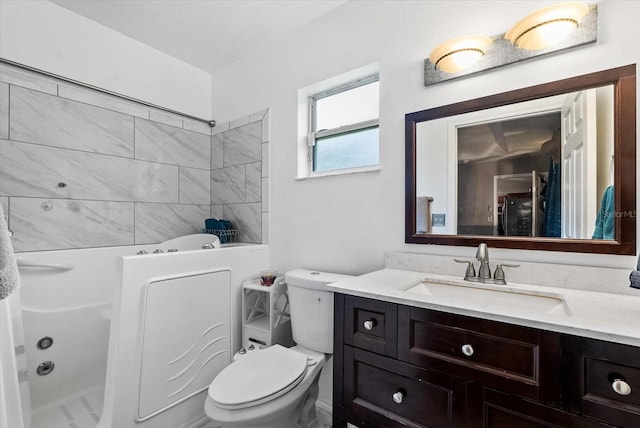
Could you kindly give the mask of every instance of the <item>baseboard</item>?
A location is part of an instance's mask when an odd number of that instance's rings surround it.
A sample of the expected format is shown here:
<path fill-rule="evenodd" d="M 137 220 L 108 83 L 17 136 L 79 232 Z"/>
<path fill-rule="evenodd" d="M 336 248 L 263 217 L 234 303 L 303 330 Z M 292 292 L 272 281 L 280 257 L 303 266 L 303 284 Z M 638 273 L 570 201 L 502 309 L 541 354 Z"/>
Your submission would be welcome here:
<path fill-rule="evenodd" d="M 191 420 L 178 426 L 177 428 L 208 428 L 207 423 L 212 421 L 205 415 L 207 414 L 202 413 Z M 213 425 L 210 427 L 213 428 Z"/>

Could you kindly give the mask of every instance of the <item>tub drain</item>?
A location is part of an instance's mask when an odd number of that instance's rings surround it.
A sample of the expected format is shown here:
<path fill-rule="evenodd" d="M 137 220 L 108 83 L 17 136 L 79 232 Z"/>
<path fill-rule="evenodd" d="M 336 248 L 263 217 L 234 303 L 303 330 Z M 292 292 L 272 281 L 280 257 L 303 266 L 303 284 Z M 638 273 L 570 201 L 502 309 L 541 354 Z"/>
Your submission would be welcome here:
<path fill-rule="evenodd" d="M 45 361 L 38 366 L 37 370 L 37 374 L 41 376 L 47 375 L 51 373 L 54 370 L 55 366 L 54 362 L 50 361 Z"/>

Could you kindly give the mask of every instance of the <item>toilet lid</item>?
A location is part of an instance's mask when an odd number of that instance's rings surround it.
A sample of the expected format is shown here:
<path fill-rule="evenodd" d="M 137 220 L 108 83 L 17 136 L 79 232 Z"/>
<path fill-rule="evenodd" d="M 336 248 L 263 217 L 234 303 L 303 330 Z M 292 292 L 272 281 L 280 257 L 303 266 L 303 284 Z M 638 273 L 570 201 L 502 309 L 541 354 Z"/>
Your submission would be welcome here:
<path fill-rule="evenodd" d="M 209 397 L 221 407 L 243 407 L 243 405 L 253 405 L 276 398 L 292 389 L 300 382 L 304 375 L 308 358 L 303 354 L 278 345 L 274 345 L 260 351 L 252 352 L 228 366 L 218 374 L 209 387 Z"/>

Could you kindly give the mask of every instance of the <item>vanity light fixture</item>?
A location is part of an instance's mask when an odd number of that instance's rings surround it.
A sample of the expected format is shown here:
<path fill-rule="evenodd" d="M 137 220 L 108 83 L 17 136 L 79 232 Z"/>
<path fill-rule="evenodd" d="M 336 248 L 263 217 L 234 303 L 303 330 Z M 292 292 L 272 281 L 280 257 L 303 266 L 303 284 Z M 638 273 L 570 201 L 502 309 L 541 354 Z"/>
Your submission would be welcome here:
<path fill-rule="evenodd" d="M 439 70 L 448 73 L 456 73 L 468 69 L 479 59 L 485 54 L 488 46 L 492 43 L 492 39 L 488 37 L 480 35 L 468 35 L 454 38 L 446 41 L 435 48 L 430 54 L 429 59 Z"/>
<path fill-rule="evenodd" d="M 521 20 L 506 33 L 494 36 L 466 36 L 453 38 L 437 46 L 424 61 L 424 82 L 425 86 L 463 77 L 495 68 L 552 54 L 597 42 L 598 10 L 597 4 L 589 5 L 577 1 L 561 3 L 541 9 Z"/>
<path fill-rule="evenodd" d="M 556 44 L 562 40 L 575 29 L 578 27 L 582 19 L 586 16 L 589 11 L 589 7 L 585 4 L 580 2 L 566 2 L 541 9 L 524 18 L 517 23 L 505 34 L 505 38 L 520 48 L 528 50 L 538 50 L 547 48 Z"/>

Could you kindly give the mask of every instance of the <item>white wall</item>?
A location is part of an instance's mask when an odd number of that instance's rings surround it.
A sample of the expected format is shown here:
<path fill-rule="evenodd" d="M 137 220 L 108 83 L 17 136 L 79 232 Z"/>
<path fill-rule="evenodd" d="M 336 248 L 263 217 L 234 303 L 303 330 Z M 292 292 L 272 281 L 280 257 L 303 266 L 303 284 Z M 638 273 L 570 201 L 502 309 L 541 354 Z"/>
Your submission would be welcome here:
<path fill-rule="evenodd" d="M 356 1 L 348 3 L 268 49 L 256 53 L 213 75 L 213 92 L 208 74 L 49 2 L 1 0 L 0 5 L 0 57 L 188 113 L 224 122 L 271 107 L 270 237 L 273 267 L 281 269 L 303 266 L 357 274 L 382 267 L 385 251 L 399 250 L 463 256 L 473 255 L 473 249 L 462 247 L 404 245 L 404 117 L 406 113 L 622 65 L 638 62 L 640 31 L 634 18 L 640 11 L 640 1 L 600 1 L 598 44 L 429 87 L 423 87 L 422 61 L 438 43 L 455 36 L 473 33 L 500 34 L 525 15 L 554 1 L 461 1 Z M 380 93 L 381 172 L 297 181 L 297 90 L 375 61 L 380 63 Z M 593 265 L 631 267 L 635 265 L 634 257 L 535 252 L 494 249 L 491 257 Z"/>
<path fill-rule="evenodd" d="M 32 67 L 102 88 L 147 102 L 206 119 L 211 118 L 211 75 L 206 72 L 160 52 L 84 17 L 47 1 L 17 1 L 1 0 L 0 5 L 0 57 Z"/>
<path fill-rule="evenodd" d="M 467 247 L 404 245 L 404 114 L 415 111 L 637 62 L 640 58 L 640 31 L 635 18 L 640 12 L 640 1 L 607 1 L 599 2 L 599 34 L 597 44 L 507 67 L 471 77 L 427 87 L 423 86 L 423 60 L 436 45 L 449 38 L 465 34 L 484 33 L 490 36 L 501 34 L 525 15 L 554 2 L 538 1 L 415 1 L 356 1 L 347 3 L 272 47 L 245 58 L 213 75 L 213 115 L 222 122 L 269 106 L 271 114 L 270 241 L 273 267 L 282 270 L 301 266 L 350 273 L 360 273 L 383 267 L 385 251 L 396 250 L 471 257 L 475 250 Z M 297 181 L 297 89 L 373 62 L 380 63 L 380 113 L 381 169 L 379 173 L 338 176 Z M 635 257 L 494 249 L 491 257 L 583 265 L 634 267 Z"/>

